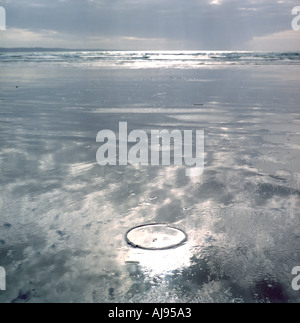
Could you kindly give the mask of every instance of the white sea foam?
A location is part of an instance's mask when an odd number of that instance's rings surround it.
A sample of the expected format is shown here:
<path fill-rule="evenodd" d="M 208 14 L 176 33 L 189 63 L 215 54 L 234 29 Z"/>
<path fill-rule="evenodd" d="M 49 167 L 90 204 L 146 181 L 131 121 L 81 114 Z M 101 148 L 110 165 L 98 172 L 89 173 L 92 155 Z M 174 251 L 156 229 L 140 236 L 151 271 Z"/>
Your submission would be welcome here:
<path fill-rule="evenodd" d="M 4 49 L 0 50 L 0 64 L 16 63 L 19 62 L 57 64 L 64 64 L 89 67 L 128 68 L 200 68 L 204 66 L 235 65 L 300 65 L 300 52 L 260 52 L 238 51 L 137 51 L 56 51 L 52 50 L 24 51 L 20 50 L 8 51 Z"/>

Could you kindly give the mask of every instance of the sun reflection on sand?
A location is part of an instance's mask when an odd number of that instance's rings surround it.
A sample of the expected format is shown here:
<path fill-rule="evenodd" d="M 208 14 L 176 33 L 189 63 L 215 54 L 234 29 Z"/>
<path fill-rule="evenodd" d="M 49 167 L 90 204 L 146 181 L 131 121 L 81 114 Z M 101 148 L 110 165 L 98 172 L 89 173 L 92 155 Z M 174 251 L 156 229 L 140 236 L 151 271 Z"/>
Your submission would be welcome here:
<path fill-rule="evenodd" d="M 191 263 L 191 258 L 192 254 L 188 245 L 185 245 L 174 249 L 164 250 L 142 250 L 135 248 L 131 248 L 128 253 L 126 261 L 128 263 L 133 262 L 138 263 L 149 276 L 164 275 L 171 274 L 175 270 L 189 267 Z"/>

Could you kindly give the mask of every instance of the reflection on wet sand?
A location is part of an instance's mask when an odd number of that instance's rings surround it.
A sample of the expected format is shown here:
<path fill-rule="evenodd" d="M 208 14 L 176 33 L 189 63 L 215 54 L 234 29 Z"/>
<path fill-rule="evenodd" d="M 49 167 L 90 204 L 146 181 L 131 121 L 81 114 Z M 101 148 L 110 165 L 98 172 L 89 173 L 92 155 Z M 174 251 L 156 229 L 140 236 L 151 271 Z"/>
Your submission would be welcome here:
<path fill-rule="evenodd" d="M 299 84 L 281 82 L 280 93 L 273 93 L 273 85 L 249 70 L 200 71 L 201 76 L 211 82 L 187 82 L 191 78 L 199 77 L 199 71 L 180 71 L 182 79 L 175 78 L 177 71 L 150 71 L 149 75 L 142 71 L 99 71 L 67 69 L 45 76 L 40 68 L 31 84 L 27 74 L 34 74 L 32 69 L 22 69 L 25 81 L 16 94 L 10 87 L 15 74 L 5 71 L 8 79 L 4 82 L 5 100 L 0 102 L 1 141 L 0 146 L 1 177 L 0 264 L 7 270 L 7 291 L 0 294 L 0 302 L 254 302 L 299 302 L 299 295 L 291 289 L 291 270 L 300 258 L 299 229 L 299 164 L 299 116 L 297 102 Z M 100 167 L 96 162 L 96 133 L 102 129 L 116 129 L 121 120 L 126 120 L 132 129 L 203 129 L 205 133 L 205 171 L 200 178 L 185 177 L 185 167 L 139 166 L 114 166 Z M 141 250 L 127 244 L 123 236 L 128 229 L 146 223 L 166 223 L 184 230 L 190 239 L 183 245 L 169 250 Z M 111 112 L 107 103 L 112 93 L 106 93 L 107 87 L 122 89 L 110 104 L 115 109 Z M 153 101 L 153 95 L 164 93 L 162 101 Z M 144 94 L 134 91 L 136 82 L 144 89 Z M 77 78 L 81 74 L 89 80 L 86 85 Z M 82 99 L 86 87 L 90 87 L 89 95 Z M 236 93 L 241 82 L 247 86 L 247 91 L 242 88 Z M 257 87 L 257 82 L 266 89 L 263 94 Z M 204 102 L 197 110 L 192 102 Z M 294 87 L 293 98 L 289 96 L 290 89 Z M 126 111 L 135 105 L 136 111 Z M 213 82 L 218 91 L 210 87 Z"/>

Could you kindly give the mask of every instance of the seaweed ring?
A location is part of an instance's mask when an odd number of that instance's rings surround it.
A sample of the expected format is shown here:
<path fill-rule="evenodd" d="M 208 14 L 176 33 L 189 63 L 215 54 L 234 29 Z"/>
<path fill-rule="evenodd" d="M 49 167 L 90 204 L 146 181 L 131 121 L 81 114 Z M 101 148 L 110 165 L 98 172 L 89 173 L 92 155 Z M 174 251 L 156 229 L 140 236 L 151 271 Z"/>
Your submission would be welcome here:
<path fill-rule="evenodd" d="M 125 234 L 125 239 L 127 243 L 128 244 L 135 248 L 138 248 L 146 250 L 164 250 L 176 248 L 182 245 L 186 242 L 188 241 L 188 236 L 186 232 L 185 232 L 181 229 L 174 227 L 171 226 L 165 223 L 151 223 L 149 224 L 145 224 L 136 226 L 128 230 Z M 148 247 L 136 244 L 128 238 L 129 233 L 137 229 L 142 228 L 152 227 L 155 226 L 162 226 L 180 232 L 184 235 L 184 238 L 180 240 L 180 242 L 163 247 Z"/>

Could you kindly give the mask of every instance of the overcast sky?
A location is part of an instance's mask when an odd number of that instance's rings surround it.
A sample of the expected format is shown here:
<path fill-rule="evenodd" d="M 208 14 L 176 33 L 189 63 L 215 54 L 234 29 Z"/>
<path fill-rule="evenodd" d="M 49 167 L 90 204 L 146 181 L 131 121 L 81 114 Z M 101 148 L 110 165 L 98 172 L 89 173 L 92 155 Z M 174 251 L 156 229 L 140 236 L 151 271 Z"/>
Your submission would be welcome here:
<path fill-rule="evenodd" d="M 300 5 L 300 0 L 127 0 L 0 0 L 0 5 L 6 9 L 7 31 L 0 31 L 0 47 L 48 47 L 143 50 L 189 49 L 194 50 L 300 50 L 300 31 L 293 31 L 291 25 L 293 7 Z"/>

